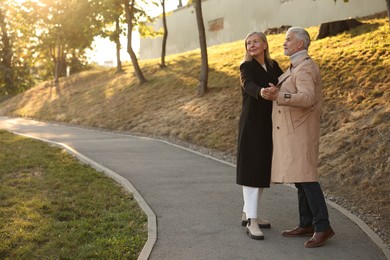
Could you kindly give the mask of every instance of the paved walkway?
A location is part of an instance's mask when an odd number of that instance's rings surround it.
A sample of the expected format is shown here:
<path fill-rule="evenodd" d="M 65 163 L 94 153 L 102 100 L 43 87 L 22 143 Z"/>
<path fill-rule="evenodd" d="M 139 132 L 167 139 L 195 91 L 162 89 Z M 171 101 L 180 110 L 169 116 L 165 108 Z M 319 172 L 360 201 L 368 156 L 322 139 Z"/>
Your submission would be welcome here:
<path fill-rule="evenodd" d="M 250 239 L 245 232 L 245 228 L 240 225 L 241 210 L 243 205 L 241 189 L 235 182 L 235 169 L 233 165 L 157 140 L 126 135 L 21 119 L 15 119 L 0 117 L 0 128 L 19 133 L 63 144 L 83 160 L 105 171 L 135 193 L 137 199 L 149 217 L 149 238 L 140 259 L 226 259 L 300 259 L 389 259 L 389 250 L 378 237 L 360 220 L 352 216 L 333 203 L 328 204 L 331 223 L 336 235 L 321 248 L 305 249 L 303 245 L 307 238 L 286 238 L 279 235 L 282 230 L 296 226 L 297 222 L 297 198 L 295 189 L 286 185 L 274 185 L 264 192 L 261 209 L 263 217 L 272 221 L 272 229 L 264 229 L 265 240 L 261 241 Z"/>

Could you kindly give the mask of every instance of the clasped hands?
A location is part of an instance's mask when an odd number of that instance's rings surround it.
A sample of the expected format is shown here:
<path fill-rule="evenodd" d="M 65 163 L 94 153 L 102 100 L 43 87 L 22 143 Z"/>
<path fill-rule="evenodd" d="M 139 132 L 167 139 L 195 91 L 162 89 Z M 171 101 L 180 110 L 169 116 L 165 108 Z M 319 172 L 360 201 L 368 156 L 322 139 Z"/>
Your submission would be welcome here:
<path fill-rule="evenodd" d="M 262 97 L 267 100 L 276 100 L 278 95 L 278 91 L 279 91 L 277 87 L 271 83 L 269 83 L 269 86 L 271 87 L 263 88 L 261 89 L 260 93 L 261 97 Z"/>

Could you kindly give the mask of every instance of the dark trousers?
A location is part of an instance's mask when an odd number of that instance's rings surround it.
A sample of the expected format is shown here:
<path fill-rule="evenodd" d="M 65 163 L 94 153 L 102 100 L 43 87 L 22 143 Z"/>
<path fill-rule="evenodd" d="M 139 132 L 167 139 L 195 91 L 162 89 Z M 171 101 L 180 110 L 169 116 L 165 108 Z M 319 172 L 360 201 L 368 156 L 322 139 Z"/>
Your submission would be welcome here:
<path fill-rule="evenodd" d="M 304 183 L 295 183 L 295 185 L 298 190 L 299 213 L 300 217 L 300 221 L 299 226 L 302 227 L 314 226 L 315 232 L 321 232 L 325 231 L 330 227 L 328 211 L 323 193 L 319 183 L 317 182 L 308 182 Z"/>

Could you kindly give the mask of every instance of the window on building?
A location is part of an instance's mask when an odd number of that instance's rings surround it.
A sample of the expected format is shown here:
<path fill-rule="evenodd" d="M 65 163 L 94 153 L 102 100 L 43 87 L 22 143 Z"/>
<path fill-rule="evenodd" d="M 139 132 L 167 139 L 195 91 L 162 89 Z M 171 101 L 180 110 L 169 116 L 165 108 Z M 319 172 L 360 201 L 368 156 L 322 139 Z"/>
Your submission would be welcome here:
<path fill-rule="evenodd" d="M 212 20 L 208 22 L 208 30 L 211 32 L 215 32 L 223 29 L 224 19 L 222 18 L 217 18 L 219 19 Z"/>

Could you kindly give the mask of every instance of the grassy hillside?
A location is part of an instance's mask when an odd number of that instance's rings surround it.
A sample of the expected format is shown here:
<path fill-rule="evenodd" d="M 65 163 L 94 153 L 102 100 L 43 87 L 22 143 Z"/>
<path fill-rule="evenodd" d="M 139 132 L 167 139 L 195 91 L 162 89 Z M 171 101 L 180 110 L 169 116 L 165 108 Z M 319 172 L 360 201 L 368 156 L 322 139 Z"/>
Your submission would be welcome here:
<path fill-rule="evenodd" d="M 160 59 L 141 61 L 142 68 L 149 83 L 139 86 L 131 66 L 125 66 L 126 73 L 117 75 L 113 69 L 96 69 L 78 74 L 62 80 L 58 88 L 47 82 L 0 104 L 0 115 L 31 117 L 36 119 L 61 122 L 153 136 L 184 141 L 234 158 L 236 150 L 237 128 L 241 105 L 241 98 L 238 67 L 243 56 L 244 41 L 239 41 L 209 48 L 209 91 L 202 99 L 196 96 L 200 71 L 200 55 L 198 50 L 167 57 L 168 68 L 161 70 L 158 65 Z M 389 153 L 390 141 L 389 133 L 390 121 L 390 33 L 387 19 L 379 19 L 361 20 L 366 24 L 340 35 L 312 42 L 309 52 L 321 67 L 324 85 L 323 87 L 324 99 L 319 169 L 321 182 L 328 197 L 347 208 L 367 222 L 389 244 L 390 224 L 390 157 Z M 284 34 L 268 36 L 272 57 L 277 60 L 283 69 L 287 68 L 288 60 L 283 54 L 282 46 Z M 307 29 L 314 40 L 319 27 L 313 27 Z"/>

